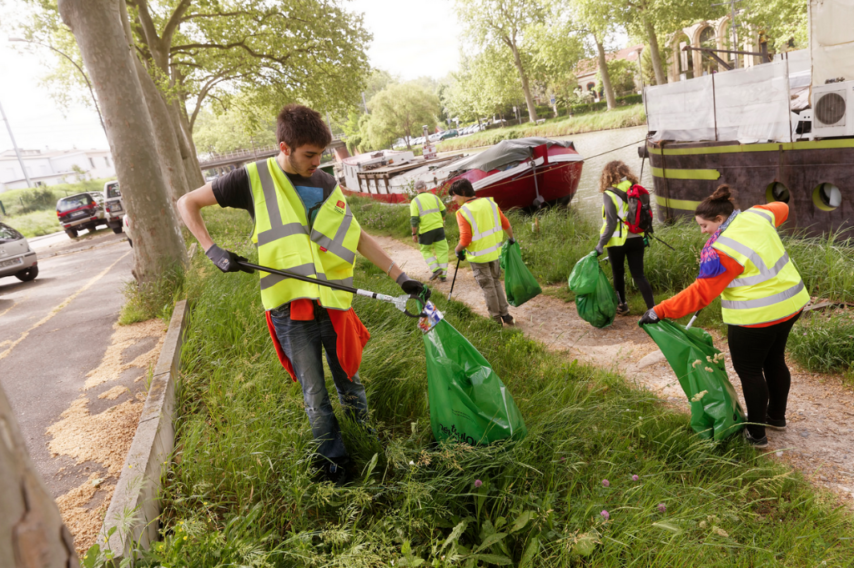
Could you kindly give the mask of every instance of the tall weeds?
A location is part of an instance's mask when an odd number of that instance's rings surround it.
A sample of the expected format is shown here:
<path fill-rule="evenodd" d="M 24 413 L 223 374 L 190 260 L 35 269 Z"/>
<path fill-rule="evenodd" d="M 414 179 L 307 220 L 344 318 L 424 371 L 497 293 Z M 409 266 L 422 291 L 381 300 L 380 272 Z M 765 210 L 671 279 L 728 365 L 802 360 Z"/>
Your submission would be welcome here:
<path fill-rule="evenodd" d="M 435 299 L 448 318 L 492 364 L 516 399 L 531 433 L 521 442 L 488 447 L 434 446 L 430 433 L 424 357 L 420 334 L 411 321 L 386 304 L 358 297 L 354 307 L 372 334 L 360 369 L 379 442 L 345 421 L 343 434 L 361 476 L 353 485 L 341 489 L 311 481 L 311 436 L 299 388 L 280 367 L 266 329 L 255 275 L 220 273 L 200 256 L 188 274 L 187 288 L 196 301 L 183 354 L 184 371 L 179 390 L 176 454 L 165 479 L 162 540 L 136 565 L 163 566 L 435 566 L 686 566 L 845 565 L 854 555 L 851 518 L 788 469 L 757 456 L 737 438 L 718 446 L 692 434 L 686 416 L 663 409 L 651 394 L 628 387 L 621 378 L 566 360 L 516 332 L 500 331 L 460 303 Z M 210 230 L 221 245 L 248 256 L 253 254 L 238 216 L 225 210 L 208 217 Z M 356 280 L 360 287 L 395 295 L 399 290 L 381 271 L 359 259 Z"/>

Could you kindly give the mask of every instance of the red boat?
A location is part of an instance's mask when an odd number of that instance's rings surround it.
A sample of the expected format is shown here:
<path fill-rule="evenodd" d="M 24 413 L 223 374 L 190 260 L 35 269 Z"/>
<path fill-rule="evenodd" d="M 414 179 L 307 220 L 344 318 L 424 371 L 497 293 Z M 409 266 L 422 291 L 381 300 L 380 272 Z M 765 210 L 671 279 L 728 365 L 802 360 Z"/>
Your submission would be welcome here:
<path fill-rule="evenodd" d="M 583 163 L 583 158 L 575 149 L 572 143 L 541 138 L 524 138 L 504 141 L 483 152 L 453 163 L 451 175 L 441 188 L 445 191 L 454 180 L 464 178 L 470 180 L 479 197 L 492 197 L 503 211 L 514 208 L 536 209 L 546 205 L 567 205 L 575 194 L 580 180 Z"/>
<path fill-rule="evenodd" d="M 450 185 L 456 179 L 465 178 L 470 180 L 478 196 L 492 197 L 503 211 L 515 208 L 536 209 L 545 205 L 568 204 L 576 192 L 581 175 L 583 158 L 569 141 L 559 141 L 542 138 L 524 138 L 504 141 L 483 152 L 464 158 L 450 157 L 422 164 L 414 162 L 378 168 L 357 175 L 372 179 L 365 182 L 366 191 L 354 191 L 343 186 L 344 194 L 362 196 L 389 203 L 407 202 L 416 181 L 425 181 L 430 191 L 445 196 Z"/>

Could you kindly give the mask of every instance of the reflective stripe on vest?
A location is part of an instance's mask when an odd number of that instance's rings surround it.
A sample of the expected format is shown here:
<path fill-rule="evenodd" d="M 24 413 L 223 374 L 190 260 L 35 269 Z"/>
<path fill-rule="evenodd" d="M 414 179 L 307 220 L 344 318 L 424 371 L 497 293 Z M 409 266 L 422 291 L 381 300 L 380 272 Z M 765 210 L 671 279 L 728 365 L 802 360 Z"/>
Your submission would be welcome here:
<path fill-rule="evenodd" d="M 429 192 L 425 192 L 418 195 L 412 200 L 417 209 L 420 220 L 417 233 L 421 234 L 444 226 L 443 219 L 441 215 L 442 205 L 439 197 Z M 422 203 L 423 199 L 429 195 L 435 200 L 435 207 L 429 209 L 425 209 L 425 204 Z"/>
<path fill-rule="evenodd" d="M 474 262 L 484 263 L 499 259 L 499 250 L 503 242 L 503 231 L 497 206 L 492 198 L 480 198 L 468 202 L 460 208 L 465 219 L 470 223 L 472 231 L 472 242 L 466 247 L 467 256 L 478 259 Z"/>
<path fill-rule="evenodd" d="M 809 295 L 801 278 L 783 245 L 775 228 L 773 213 L 758 209 L 750 209 L 738 215 L 712 246 L 735 260 L 745 268 L 742 275 L 731 282 L 721 295 L 723 322 L 733 325 L 756 325 L 780 320 L 799 312 L 809 302 Z"/>
<path fill-rule="evenodd" d="M 355 255 L 361 231 L 339 187 L 323 202 L 310 232 L 304 205 L 290 181 L 278 165 L 270 158 L 246 166 L 255 205 L 255 225 L 252 238 L 258 249 L 259 263 L 305 276 L 352 286 Z M 296 299 L 317 299 L 323 307 L 344 310 L 349 309 L 353 294 L 277 275 L 261 272 L 260 285 L 263 305 L 268 311 Z"/>
<path fill-rule="evenodd" d="M 617 225 L 611 237 L 605 245 L 605 248 L 624 245 L 626 241 L 628 232 L 625 224 L 628 214 L 628 203 L 612 192 L 606 190 L 606 194 L 610 196 L 616 208 L 618 218 Z M 604 203 L 602 209 L 602 213 L 603 223 L 600 229 L 600 237 L 604 235 L 607 229 L 607 220 Z M 616 188 L 622 191 L 626 191 L 631 188 L 631 182 L 627 180 L 617 184 Z"/>

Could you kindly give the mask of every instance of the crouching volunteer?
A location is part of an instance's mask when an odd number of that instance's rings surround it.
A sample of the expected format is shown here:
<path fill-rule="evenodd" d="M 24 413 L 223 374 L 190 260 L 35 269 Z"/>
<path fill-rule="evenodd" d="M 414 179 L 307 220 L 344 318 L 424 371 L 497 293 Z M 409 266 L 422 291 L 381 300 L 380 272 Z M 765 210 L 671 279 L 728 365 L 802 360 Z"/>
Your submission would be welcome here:
<path fill-rule="evenodd" d="M 645 240 L 643 234 L 629 232 L 626 220 L 629 209 L 628 204 L 627 191 L 635 184 L 639 183 L 638 179 L 625 163 L 617 160 L 607 163 L 601 174 L 599 191 L 603 194 L 603 206 L 602 210 L 603 224 L 600 231 L 600 240 L 595 249 L 600 256 L 606 248 L 612 269 L 615 290 L 619 299 L 617 315 L 629 315 L 625 282 L 625 270 L 624 266 L 627 260 L 631 275 L 645 302 L 648 309 L 653 307 L 654 299 L 651 286 L 644 274 Z"/>
<path fill-rule="evenodd" d="M 407 277 L 370 235 L 362 231 L 334 178 L 318 168 L 322 152 L 331 140 L 330 132 L 317 111 L 292 103 L 284 107 L 277 117 L 277 135 L 280 151 L 276 157 L 246 165 L 182 197 L 178 202 L 179 214 L 212 261 L 223 272 L 251 271 L 237 262 L 245 259 L 214 244 L 199 211 L 215 204 L 247 210 L 254 220 L 253 242 L 257 245 L 259 264 L 315 278 L 352 285 L 356 250 L 396 281 L 406 293 L 429 297 L 429 289 Z M 292 378 L 300 382 L 322 472 L 329 480 L 339 484 L 347 481 L 348 456 L 326 387 L 321 353 L 323 348 L 342 405 L 350 417 L 364 423 L 368 413 L 366 394 L 358 374 L 362 351 L 370 336 L 351 307 L 351 293 L 261 272 L 260 291 L 268 325 L 279 359 Z"/>
<path fill-rule="evenodd" d="M 512 245 L 514 241 L 511 225 L 492 198 L 477 198 L 471 182 L 466 179 L 459 179 L 452 183 L 448 193 L 460 207 L 456 214 L 460 237 L 455 250 L 457 258 L 461 260 L 468 258 L 475 278 L 482 291 L 490 317 L 500 325 L 514 325 L 514 319 L 509 313 L 509 306 L 500 277 L 500 266 L 499 256 L 506 232 Z"/>
<path fill-rule="evenodd" d="M 677 319 L 709 305 L 719 294 L 722 299 L 722 319 L 728 326 L 728 341 L 733 366 L 741 381 L 748 414 L 748 425 L 744 431 L 745 440 L 757 447 L 767 447 L 766 428 L 786 430 L 785 414 L 791 378 L 785 359 L 785 349 L 789 333 L 809 300 L 809 295 L 776 230 L 788 218 L 788 204 L 777 202 L 753 207 L 743 212 L 737 210 L 730 188 L 724 184 L 696 207 L 695 218 L 703 233 L 711 235 L 701 253 L 699 276 L 693 284 L 680 293 L 648 310 L 640 320 L 640 325 L 657 322 L 661 318 Z"/>
<path fill-rule="evenodd" d="M 420 251 L 432 273 L 430 280 L 440 279 L 444 283 L 447 275 L 449 246 L 446 239 L 444 229 L 444 218 L 447 212 L 445 207 L 440 198 L 436 195 L 427 191 L 426 182 L 418 180 L 414 188 L 420 193 L 410 202 L 410 219 L 413 241 L 419 243 Z"/>

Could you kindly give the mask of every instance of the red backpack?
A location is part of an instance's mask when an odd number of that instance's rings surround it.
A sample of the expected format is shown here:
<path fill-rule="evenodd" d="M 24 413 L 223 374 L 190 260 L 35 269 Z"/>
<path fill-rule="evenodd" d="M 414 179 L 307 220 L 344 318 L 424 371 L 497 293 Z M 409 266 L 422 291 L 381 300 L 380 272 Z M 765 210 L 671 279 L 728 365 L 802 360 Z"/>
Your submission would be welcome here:
<path fill-rule="evenodd" d="M 653 212 L 651 207 L 649 191 L 639 184 L 634 184 L 624 195 L 621 191 L 613 192 L 624 200 L 628 205 L 628 213 L 625 222 L 628 228 L 629 232 L 638 234 L 643 233 L 653 233 Z"/>

